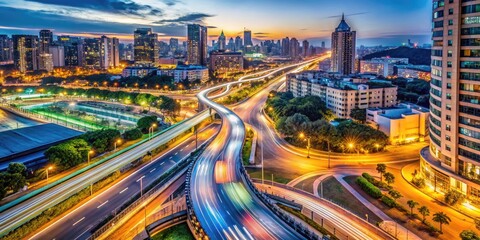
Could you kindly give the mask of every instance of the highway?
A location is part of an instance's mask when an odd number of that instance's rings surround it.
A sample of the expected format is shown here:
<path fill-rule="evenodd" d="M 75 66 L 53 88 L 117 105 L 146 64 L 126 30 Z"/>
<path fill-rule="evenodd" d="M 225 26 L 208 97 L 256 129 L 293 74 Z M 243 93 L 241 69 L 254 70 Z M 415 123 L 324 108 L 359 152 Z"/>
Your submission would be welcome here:
<path fill-rule="evenodd" d="M 296 232 L 273 214 L 254 194 L 246 184 L 246 180 L 241 173 L 241 153 L 246 131 L 244 123 L 237 115 L 227 108 L 209 99 L 208 94 L 224 87 L 227 93 L 231 86 L 235 84 L 263 79 L 285 69 L 300 65 L 296 64 L 278 69 L 263 76 L 247 79 L 247 77 L 242 78 L 238 81 L 224 84 L 201 91 L 198 95 L 199 102 L 215 110 L 222 119 L 222 127 L 218 135 L 202 154 L 194 166 L 190 180 L 190 193 L 192 201 L 193 209 L 202 227 L 210 239 L 302 239 L 303 237 Z M 221 94 L 215 97 L 225 95 Z"/>
<path fill-rule="evenodd" d="M 140 193 L 140 177 L 144 187 L 150 184 L 174 165 L 195 150 L 195 136 L 192 136 L 161 155 L 115 184 L 92 198 L 75 209 L 49 225 L 30 238 L 31 239 L 87 239 L 90 235 L 90 229 L 108 215 L 113 212 L 134 195 Z M 219 128 L 218 124 L 214 124 L 199 132 L 198 135 L 198 144 L 199 146 L 216 133 Z"/>
<path fill-rule="evenodd" d="M 2 206 L 2 211 L 0 217 L 0 236 L 2 236 L 43 211 L 48 208 L 55 205 L 60 202 L 89 185 L 90 183 L 95 182 L 135 160 L 145 155 L 150 151 L 167 142 L 201 122 L 210 116 L 208 111 L 203 111 L 195 116 L 159 135 L 137 147 L 131 149 L 102 164 L 98 162 L 89 170 L 85 170 L 79 174 L 70 175 L 62 179 L 43 188 L 37 190 L 10 203 L 12 207 L 6 205 Z"/>

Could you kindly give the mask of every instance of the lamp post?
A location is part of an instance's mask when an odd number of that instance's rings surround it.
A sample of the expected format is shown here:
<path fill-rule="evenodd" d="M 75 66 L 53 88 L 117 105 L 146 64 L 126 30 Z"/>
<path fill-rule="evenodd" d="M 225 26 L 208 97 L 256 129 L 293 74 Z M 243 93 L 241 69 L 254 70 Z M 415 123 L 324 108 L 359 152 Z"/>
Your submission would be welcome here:
<path fill-rule="evenodd" d="M 115 141 L 114 144 L 114 150 L 115 152 L 117 147 L 117 143 L 120 144 L 121 144 L 121 139 L 119 139 Z"/>
<path fill-rule="evenodd" d="M 353 143 L 349 143 L 348 146 L 348 147 L 350 150 L 354 150 L 355 145 Z"/>
<path fill-rule="evenodd" d="M 46 168 L 46 181 L 48 182 L 49 175 L 49 171 L 53 169 L 53 166 L 50 166 Z"/>
<path fill-rule="evenodd" d="M 378 153 L 379 150 L 380 145 L 379 144 L 375 144 L 375 146 Z"/>
<path fill-rule="evenodd" d="M 153 135 L 154 128 L 157 127 L 157 124 L 153 123 L 155 124 L 151 124 L 153 125 L 149 128 L 149 141 Z"/>
<path fill-rule="evenodd" d="M 309 154 L 311 146 L 311 138 L 309 135 L 307 138 L 307 158 L 310 158 L 310 154 Z M 299 137 L 303 139 L 304 137 L 305 139 L 305 135 L 304 133 L 300 133 Z"/>
<path fill-rule="evenodd" d="M 92 150 L 90 150 L 87 155 L 87 160 L 88 166 L 90 163 L 90 155 L 94 153 L 94 151 Z"/>

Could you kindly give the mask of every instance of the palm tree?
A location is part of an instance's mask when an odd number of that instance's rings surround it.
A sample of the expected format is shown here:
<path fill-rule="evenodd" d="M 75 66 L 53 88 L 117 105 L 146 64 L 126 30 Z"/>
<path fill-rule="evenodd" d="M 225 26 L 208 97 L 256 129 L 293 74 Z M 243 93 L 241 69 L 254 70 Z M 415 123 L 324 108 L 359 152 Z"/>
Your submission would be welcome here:
<path fill-rule="evenodd" d="M 395 177 L 392 173 L 388 172 L 384 173 L 384 176 L 386 181 L 389 187 L 393 182 L 394 184 L 395 178 Z"/>
<path fill-rule="evenodd" d="M 381 181 L 382 183 L 383 179 L 383 174 L 387 173 L 386 172 L 386 165 L 382 163 L 378 164 L 377 163 L 376 171 L 380 173 Z"/>
<path fill-rule="evenodd" d="M 419 203 L 413 200 L 409 200 L 408 199 L 407 204 L 411 209 L 411 214 L 413 217 L 413 210 Z"/>
<path fill-rule="evenodd" d="M 423 216 L 422 222 L 425 222 L 426 218 L 426 216 L 429 216 L 430 214 L 430 210 L 425 206 L 421 206 L 423 207 L 418 208 L 419 213 Z"/>
<path fill-rule="evenodd" d="M 438 213 L 433 214 L 433 216 L 432 220 L 439 223 L 440 225 L 440 232 L 442 232 L 442 225 L 444 224 L 448 225 L 451 221 L 451 220 L 445 213 L 441 212 L 436 212 Z"/>

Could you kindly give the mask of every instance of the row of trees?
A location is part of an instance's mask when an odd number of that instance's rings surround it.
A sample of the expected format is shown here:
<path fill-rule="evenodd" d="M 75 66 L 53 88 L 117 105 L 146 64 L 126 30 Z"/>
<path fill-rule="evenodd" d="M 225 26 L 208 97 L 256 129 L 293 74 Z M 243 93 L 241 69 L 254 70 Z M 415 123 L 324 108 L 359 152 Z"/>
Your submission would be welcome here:
<path fill-rule="evenodd" d="M 146 107 L 148 106 L 155 107 L 168 114 L 174 114 L 180 110 L 180 104 L 170 97 L 164 96 L 155 96 L 151 94 L 145 93 L 118 91 L 103 90 L 96 88 L 83 89 L 81 88 L 66 88 L 58 86 L 46 86 L 44 87 L 31 87 L 32 92 L 39 93 L 48 93 L 56 95 L 75 96 L 84 96 L 90 98 L 96 98 L 102 100 L 111 100 L 129 104 L 134 104 Z M 16 93 L 16 88 L 11 87 L 6 89 L 6 93 Z"/>
<path fill-rule="evenodd" d="M 402 78 L 392 79 L 392 84 L 398 86 L 398 91 L 397 100 L 404 101 L 414 103 L 424 107 L 429 107 L 429 101 L 430 83 L 424 80 L 416 79 L 418 80 L 409 80 Z"/>
<path fill-rule="evenodd" d="M 115 143 L 122 139 L 119 131 L 114 129 L 106 129 L 104 130 L 91 131 L 84 134 L 79 137 L 62 143 L 51 147 L 45 152 L 48 162 L 56 167 L 56 170 L 61 171 L 74 167 L 88 160 L 88 158 L 114 149 Z"/>
<path fill-rule="evenodd" d="M 183 81 L 177 82 L 174 81 L 173 77 L 164 75 L 159 76 L 155 75 L 149 75 L 142 78 L 134 76 L 128 77 L 112 80 L 110 80 L 113 75 L 107 74 L 94 74 L 90 75 L 79 75 L 70 76 L 65 78 L 59 77 L 49 76 L 42 79 L 42 84 L 45 85 L 69 83 L 72 83 L 79 79 L 88 81 L 89 86 L 120 87 L 131 88 L 156 89 L 169 90 L 187 90 L 192 88 L 200 84 L 200 80 L 189 81 L 188 79 L 184 79 Z"/>
<path fill-rule="evenodd" d="M 275 122 L 277 130 L 286 136 L 286 140 L 295 145 L 305 147 L 305 138 L 310 138 L 311 143 L 311 147 L 323 150 L 330 150 L 338 152 L 369 152 L 380 151 L 389 143 L 388 138 L 383 132 L 374 129 L 370 127 L 356 122 L 345 120 L 339 120 L 340 123 L 335 127 L 330 123 L 335 117 L 333 113 L 328 109 L 320 97 L 314 96 L 310 96 L 294 98 L 291 93 L 271 92 L 266 105 L 266 112 Z"/>
<path fill-rule="evenodd" d="M 389 207 L 397 207 L 401 210 L 403 210 L 401 206 L 398 205 L 397 200 L 403 196 L 400 192 L 390 187 L 390 185 L 394 183 L 395 177 L 391 172 L 387 172 L 387 166 L 381 163 L 377 165 L 376 169 L 380 176 L 380 183 L 374 181 L 376 180 L 368 179 L 378 186 L 381 186 L 384 178 L 387 183 L 389 188 L 388 195 L 394 200 L 394 204 L 389 206 L 382 198 L 382 202 L 386 203 Z M 438 223 L 440 228 L 439 228 L 441 233 L 443 225 L 448 225 L 451 221 L 448 215 L 443 212 L 438 212 L 431 215 L 433 216 L 432 220 Z M 430 226 L 426 221 L 426 217 L 430 215 L 430 209 L 426 206 L 422 206 L 417 209 L 418 213 L 423 216 L 421 220 L 424 225 Z M 414 200 L 408 200 L 407 204 L 410 209 L 410 213 L 409 213 L 411 217 L 415 217 L 414 210 L 420 204 Z M 431 232 L 438 231 L 432 228 L 430 228 Z"/>

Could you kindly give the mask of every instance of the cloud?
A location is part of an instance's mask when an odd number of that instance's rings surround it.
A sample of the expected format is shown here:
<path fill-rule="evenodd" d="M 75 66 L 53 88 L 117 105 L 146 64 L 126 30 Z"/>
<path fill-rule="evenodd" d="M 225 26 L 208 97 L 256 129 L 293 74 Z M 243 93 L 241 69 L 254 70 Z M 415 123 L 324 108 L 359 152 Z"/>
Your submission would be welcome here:
<path fill-rule="evenodd" d="M 161 1 L 163 2 L 168 6 L 173 6 L 179 3 L 181 3 L 181 1 L 175 0 L 165 0 Z"/>
<path fill-rule="evenodd" d="M 164 19 L 159 21 L 153 22 L 158 24 L 173 23 L 178 25 L 182 25 L 190 23 L 201 23 L 203 22 L 205 18 L 213 17 L 214 15 L 207 14 L 203 13 L 190 13 L 176 18 L 174 19 Z"/>
<path fill-rule="evenodd" d="M 153 14 L 155 15 L 159 15 L 163 12 L 161 9 L 153 7 L 149 5 L 140 4 L 136 3 L 131 0 L 25 0 L 27 1 L 50 5 L 55 5 L 60 6 L 80 8 L 108 12 L 112 13 L 116 13 L 139 16 L 145 16 Z M 173 0 L 168 2 L 174 2 Z M 167 5 L 170 3 L 166 3 Z"/>

